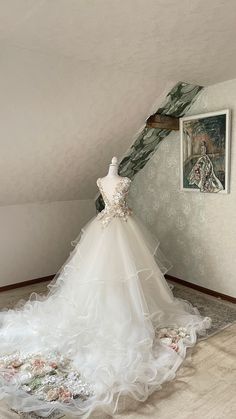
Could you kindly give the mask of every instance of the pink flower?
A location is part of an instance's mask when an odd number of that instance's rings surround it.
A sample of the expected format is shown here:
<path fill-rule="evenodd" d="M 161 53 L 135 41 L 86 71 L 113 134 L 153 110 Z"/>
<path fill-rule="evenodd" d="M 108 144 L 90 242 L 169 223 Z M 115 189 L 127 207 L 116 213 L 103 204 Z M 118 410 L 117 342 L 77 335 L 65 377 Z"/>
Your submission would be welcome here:
<path fill-rule="evenodd" d="M 69 402 L 71 399 L 72 398 L 72 394 L 68 389 L 61 387 L 59 390 L 59 400 L 63 402 Z"/>
<path fill-rule="evenodd" d="M 32 365 L 35 367 L 40 367 L 40 368 L 45 366 L 45 361 L 39 358 L 37 358 L 32 361 Z"/>
<path fill-rule="evenodd" d="M 178 344 L 173 342 L 172 343 L 170 346 L 170 348 L 177 352 L 178 352 L 179 348 Z"/>
<path fill-rule="evenodd" d="M 32 363 L 32 369 L 33 373 L 37 375 L 41 375 L 43 374 L 45 369 L 46 363 L 44 360 L 40 359 L 33 359 L 31 365 Z"/>
<path fill-rule="evenodd" d="M 56 362 L 52 362 L 49 364 L 51 368 L 56 369 L 58 368 L 58 366 Z"/>

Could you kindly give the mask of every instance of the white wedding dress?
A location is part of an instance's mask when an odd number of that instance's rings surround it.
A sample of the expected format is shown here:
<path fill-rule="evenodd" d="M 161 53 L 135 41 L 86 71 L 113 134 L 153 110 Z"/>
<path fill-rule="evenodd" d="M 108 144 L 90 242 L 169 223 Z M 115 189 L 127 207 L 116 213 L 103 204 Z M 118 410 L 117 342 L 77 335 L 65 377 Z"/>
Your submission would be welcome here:
<path fill-rule="evenodd" d="M 159 249 L 158 241 L 131 212 L 126 203 L 126 198 L 130 184 L 130 179 L 122 177 L 114 191 L 113 199 L 108 199 L 103 189 L 101 179 L 97 182 L 105 202 L 105 209 L 86 225 L 76 243 L 75 248 L 57 276 L 49 286 L 50 290 L 47 296 L 32 295 L 30 300 L 13 310 L 4 310 L 0 315 L 0 399 L 4 398 L 13 409 L 25 412 L 33 411 L 45 418 L 56 410 L 69 413 L 76 416 L 89 417 L 92 411 L 112 414 L 128 396 L 143 401 L 165 382 L 174 378 L 176 370 L 184 360 L 186 348 L 195 344 L 197 333 L 203 334 L 210 325 L 210 319 L 201 317 L 196 309 L 187 302 L 174 297 L 163 275 L 166 270 L 166 262 Z"/>

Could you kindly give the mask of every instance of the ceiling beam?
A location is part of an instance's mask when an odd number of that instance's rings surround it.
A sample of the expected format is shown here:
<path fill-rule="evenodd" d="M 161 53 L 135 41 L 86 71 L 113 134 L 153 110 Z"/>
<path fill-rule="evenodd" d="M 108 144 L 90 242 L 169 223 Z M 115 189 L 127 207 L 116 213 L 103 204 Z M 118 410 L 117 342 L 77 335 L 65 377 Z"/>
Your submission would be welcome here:
<path fill-rule="evenodd" d="M 146 123 L 148 128 L 157 128 L 171 130 L 179 130 L 179 118 L 161 114 L 157 113 L 153 115 L 152 115 L 147 119 Z"/>

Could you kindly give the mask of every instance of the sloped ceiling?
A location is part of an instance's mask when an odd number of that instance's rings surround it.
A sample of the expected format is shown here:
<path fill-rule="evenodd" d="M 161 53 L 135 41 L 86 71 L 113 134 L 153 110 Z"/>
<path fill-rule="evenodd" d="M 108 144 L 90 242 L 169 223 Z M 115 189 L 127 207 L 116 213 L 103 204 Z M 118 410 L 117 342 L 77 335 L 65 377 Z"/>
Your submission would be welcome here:
<path fill-rule="evenodd" d="M 36 202 L 93 198 L 96 191 L 95 179 L 106 173 L 108 163 L 113 155 L 121 157 L 130 145 L 134 136 L 151 112 L 152 105 L 162 97 L 164 91 L 180 80 L 205 85 L 215 83 L 236 77 L 236 27 L 235 23 L 236 9 L 236 0 L 96 0 L 1 0 L 0 6 L 0 204 L 5 205 Z"/>

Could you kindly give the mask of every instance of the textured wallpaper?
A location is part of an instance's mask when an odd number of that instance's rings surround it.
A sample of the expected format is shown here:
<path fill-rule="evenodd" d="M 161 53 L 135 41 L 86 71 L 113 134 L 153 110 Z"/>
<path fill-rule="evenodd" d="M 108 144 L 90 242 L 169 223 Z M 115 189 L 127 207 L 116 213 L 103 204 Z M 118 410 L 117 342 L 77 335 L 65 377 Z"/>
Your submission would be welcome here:
<path fill-rule="evenodd" d="M 136 175 L 147 163 L 155 152 L 161 142 L 170 134 L 170 130 L 157 128 L 151 128 L 145 125 L 141 132 L 130 147 L 121 161 L 119 165 L 119 174 L 123 176 L 127 176 L 132 180 Z M 168 93 L 160 107 L 154 111 L 164 115 L 170 115 L 176 117 L 184 116 L 186 112 L 194 102 L 197 96 L 202 89 L 202 86 L 182 82 L 178 82 Z M 101 193 L 96 201 L 96 210 L 101 211 L 104 207 L 104 202 Z"/>
<path fill-rule="evenodd" d="M 236 161 L 235 132 L 234 125 L 236 121 L 235 116 L 232 122 L 233 126 L 232 135 L 231 177 L 230 194 L 205 194 L 193 192 L 184 192 L 180 191 L 179 173 L 180 169 L 180 133 L 173 132 L 162 142 L 154 155 L 142 171 L 138 173 L 132 184 L 130 199 L 130 204 L 136 212 L 155 233 L 161 241 L 163 250 L 174 265 L 170 273 L 180 278 L 226 294 L 236 296 L 236 275 L 235 266 L 236 244 Z M 200 95 L 188 114 L 195 114 L 228 108 L 236 111 L 236 79 L 206 88 Z"/>

